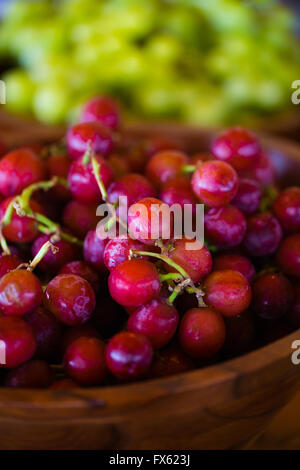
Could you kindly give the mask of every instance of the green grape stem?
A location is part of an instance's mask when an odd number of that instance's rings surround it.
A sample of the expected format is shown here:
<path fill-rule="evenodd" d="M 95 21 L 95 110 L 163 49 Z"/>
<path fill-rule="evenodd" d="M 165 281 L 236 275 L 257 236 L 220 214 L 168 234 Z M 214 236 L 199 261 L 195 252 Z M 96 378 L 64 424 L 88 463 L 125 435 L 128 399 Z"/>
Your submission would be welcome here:
<path fill-rule="evenodd" d="M 11 201 L 6 210 L 0 225 L 0 230 L 11 222 L 13 211 L 16 210 L 16 213 L 21 217 L 29 217 L 35 219 L 38 223 L 37 229 L 44 234 L 51 234 L 55 233 L 59 234 L 59 237 L 77 245 L 82 246 L 83 242 L 72 235 L 69 234 L 62 231 L 60 225 L 52 221 L 43 214 L 33 211 L 30 207 L 30 200 L 34 192 L 39 189 L 48 190 L 57 185 L 58 183 L 68 187 L 68 182 L 63 178 L 55 177 L 48 181 L 41 181 L 33 184 L 24 189 L 22 193 Z M 6 243 L 3 239 L 3 234 L 0 238 L 1 247 L 3 251 Z"/>
<path fill-rule="evenodd" d="M 82 162 L 84 165 L 88 165 L 89 164 L 91 159 L 94 155 L 93 156 L 93 151 L 90 139 L 87 143 L 87 149 L 84 155 L 83 154 Z"/>
<path fill-rule="evenodd" d="M 0 228 L 0 243 L 2 250 L 4 254 L 9 255 L 11 254 L 11 252 L 7 244 L 5 237 L 3 235 L 1 227 Z"/>
<path fill-rule="evenodd" d="M 108 202 L 108 195 L 104 184 L 101 178 L 100 173 L 100 165 L 94 156 L 92 158 L 92 164 L 93 172 L 101 194 L 103 201 Z"/>
<path fill-rule="evenodd" d="M 172 293 L 168 299 L 168 303 L 173 303 L 176 298 L 182 291 L 184 289 L 189 293 L 195 294 L 198 300 L 199 307 L 203 307 L 206 306 L 203 299 L 204 292 L 200 289 L 195 286 L 194 283 L 188 274 L 183 268 L 168 257 L 164 254 L 160 254 L 151 252 L 144 251 L 130 250 L 129 257 L 142 256 L 148 256 L 153 257 L 162 261 L 174 268 L 179 273 L 160 274 L 160 278 L 161 282 L 168 281 L 180 280 L 181 282 L 175 286 Z"/>
<path fill-rule="evenodd" d="M 172 280 L 178 280 L 182 279 L 182 276 L 178 273 L 169 273 L 167 274 L 160 274 L 160 281 L 162 282 Z"/>
<path fill-rule="evenodd" d="M 196 165 L 184 165 L 181 170 L 183 172 L 181 173 L 188 174 L 193 173 L 196 169 Z"/>
<path fill-rule="evenodd" d="M 47 191 L 58 184 L 61 184 L 67 187 L 68 187 L 68 184 L 66 179 L 55 176 L 51 180 L 47 181 L 41 181 L 33 184 L 24 189 L 20 196 L 17 197 L 17 200 L 21 208 L 27 210 L 29 206 L 31 197 L 34 192 L 40 189 Z"/>
<path fill-rule="evenodd" d="M 165 255 L 150 252 L 142 251 L 131 250 L 132 255 L 135 256 L 135 255 L 140 256 L 149 256 L 154 257 L 166 263 L 175 269 L 180 273 L 181 277 L 186 279 L 190 279 L 190 278 L 186 271 L 180 266 Z"/>
<path fill-rule="evenodd" d="M 49 241 L 47 241 L 47 242 L 43 244 L 39 251 L 34 258 L 27 267 L 28 272 L 29 271 L 33 271 L 49 250 L 50 248 L 54 254 L 60 250 Z"/>

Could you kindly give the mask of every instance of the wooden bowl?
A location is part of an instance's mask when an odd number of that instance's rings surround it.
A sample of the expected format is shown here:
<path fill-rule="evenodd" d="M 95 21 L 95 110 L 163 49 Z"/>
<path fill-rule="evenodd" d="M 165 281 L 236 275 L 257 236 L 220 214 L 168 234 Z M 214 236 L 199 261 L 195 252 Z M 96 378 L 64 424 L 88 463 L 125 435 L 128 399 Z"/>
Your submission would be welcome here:
<path fill-rule="evenodd" d="M 277 411 L 290 399 L 300 382 L 300 366 L 291 364 L 292 342 L 300 338 L 300 329 L 280 340 L 235 359 L 176 376 L 120 386 L 86 389 L 58 390 L 22 390 L 0 389 L 0 449 L 193 449 L 217 449 L 244 448 L 247 442 L 263 430 Z M 300 146 L 290 142 L 262 136 L 262 143 L 270 150 L 283 182 L 299 183 L 300 167 Z M 128 132 L 135 136 L 147 136 L 155 134 L 167 134 L 179 140 L 191 151 L 205 148 L 212 136 L 210 132 L 194 128 L 164 124 L 148 125 L 129 127 Z M 33 139 L 48 140 L 59 136 L 62 129 L 48 130 L 45 135 L 40 131 Z M 20 132 L 18 139 L 10 143 L 20 143 Z M 29 141 L 28 132 L 25 141 Z"/>

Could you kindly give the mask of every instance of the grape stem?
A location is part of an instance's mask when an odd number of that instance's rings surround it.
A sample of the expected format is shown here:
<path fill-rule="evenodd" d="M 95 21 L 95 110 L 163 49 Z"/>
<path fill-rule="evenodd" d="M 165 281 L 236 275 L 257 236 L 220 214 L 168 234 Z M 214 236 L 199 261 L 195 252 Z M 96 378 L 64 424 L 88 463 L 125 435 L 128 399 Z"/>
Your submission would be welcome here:
<path fill-rule="evenodd" d="M 39 251 L 34 258 L 27 267 L 28 272 L 29 271 L 33 271 L 49 250 L 50 249 L 51 249 L 53 254 L 57 253 L 59 251 L 58 247 L 54 246 L 50 241 L 47 241 L 47 242 L 43 244 Z"/>
<path fill-rule="evenodd" d="M 269 210 L 272 206 L 274 202 L 278 195 L 278 191 L 277 190 L 273 185 L 270 185 L 265 188 L 263 196 L 261 200 L 259 208 L 260 212 L 265 212 Z"/>
<path fill-rule="evenodd" d="M 181 169 L 182 173 L 186 174 L 193 173 L 196 169 L 196 165 L 183 165 Z"/>
<path fill-rule="evenodd" d="M 149 256 L 154 257 L 166 263 L 175 269 L 179 272 L 182 278 L 189 279 L 190 281 L 190 278 L 186 271 L 180 266 L 165 255 L 160 254 L 151 252 L 142 251 L 130 250 L 133 256 L 137 255 L 138 256 Z"/>
<path fill-rule="evenodd" d="M 3 227 L 9 224 L 11 221 L 14 208 L 14 204 L 15 204 L 17 198 L 14 198 L 7 207 L 4 215 L 2 219 L 1 224 Z"/>
<path fill-rule="evenodd" d="M 92 158 L 92 164 L 93 172 L 101 194 L 103 201 L 107 202 L 108 200 L 108 195 L 104 184 L 101 178 L 100 173 L 100 165 L 94 156 Z"/>
<path fill-rule="evenodd" d="M 51 180 L 47 181 L 41 181 L 33 184 L 24 189 L 20 196 L 17 197 L 17 201 L 22 209 L 27 210 L 29 207 L 31 197 L 33 193 L 37 190 L 41 189 L 46 191 L 50 189 L 59 183 L 60 184 L 66 186 L 64 187 L 68 187 L 68 184 L 66 179 L 55 176 Z"/>
<path fill-rule="evenodd" d="M 173 291 L 167 300 L 167 304 L 168 302 L 171 306 L 177 297 L 181 292 L 184 289 L 190 284 L 190 280 L 188 279 L 184 279 L 183 281 L 176 285 Z"/>
<path fill-rule="evenodd" d="M 100 169 L 101 167 L 95 157 L 93 155 L 92 160 L 92 166 L 94 175 L 99 188 L 101 194 L 102 200 L 106 202 L 115 208 L 116 208 L 116 203 L 111 203 L 109 200 L 108 196 L 107 191 L 100 175 Z M 105 227 L 105 231 L 109 231 L 115 222 L 117 222 L 121 225 L 128 231 L 128 227 L 127 226 L 123 221 L 122 219 L 115 215 L 113 215 L 109 221 L 107 223 Z M 134 237 L 130 234 L 131 238 L 135 239 L 134 238 Z"/>
<path fill-rule="evenodd" d="M 1 225 L 0 227 L 0 244 L 3 251 L 3 254 L 8 255 L 12 254 L 7 244 L 5 237 L 3 235 Z"/>
<path fill-rule="evenodd" d="M 33 193 L 39 189 L 48 190 L 58 184 L 61 184 L 68 187 L 68 182 L 63 178 L 55 177 L 48 181 L 42 181 L 33 184 L 24 189 L 22 193 L 14 198 L 13 199 L 8 206 L 2 219 L 0 226 L 0 243 L 3 250 L 7 244 L 3 237 L 1 229 L 10 223 L 12 219 L 14 209 L 20 217 L 29 217 L 34 219 L 39 223 L 37 229 L 44 234 L 49 234 L 54 233 L 59 234 L 59 237 L 74 244 L 82 246 L 83 242 L 73 236 L 62 231 L 60 225 L 52 221 L 42 214 L 33 211 L 30 207 L 30 200 Z"/>
<path fill-rule="evenodd" d="M 151 252 L 132 250 L 130 250 L 129 255 L 130 257 L 141 256 L 148 256 L 156 258 L 166 263 L 178 271 L 178 273 L 161 274 L 160 277 L 161 282 L 166 281 L 181 280 L 181 282 L 174 287 L 173 291 L 168 300 L 168 303 L 173 303 L 176 298 L 181 292 L 184 288 L 189 293 L 195 294 L 197 298 L 199 307 L 204 307 L 206 306 L 203 299 L 204 292 L 199 288 L 197 288 L 192 280 L 184 269 L 164 254 L 160 254 Z"/>
<path fill-rule="evenodd" d="M 178 280 L 182 279 L 182 276 L 178 273 L 168 273 L 166 274 L 160 274 L 160 281 L 162 282 L 170 280 Z"/>
<path fill-rule="evenodd" d="M 82 159 L 82 163 L 85 165 L 88 165 L 90 162 L 91 157 L 93 153 L 92 145 L 90 139 L 87 143 L 87 149 Z"/>

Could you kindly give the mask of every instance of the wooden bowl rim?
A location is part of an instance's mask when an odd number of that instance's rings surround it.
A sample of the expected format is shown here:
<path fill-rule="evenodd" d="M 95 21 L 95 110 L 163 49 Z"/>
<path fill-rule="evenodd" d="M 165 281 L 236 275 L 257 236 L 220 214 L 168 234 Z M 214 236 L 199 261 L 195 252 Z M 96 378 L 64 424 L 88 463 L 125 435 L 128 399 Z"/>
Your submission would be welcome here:
<path fill-rule="evenodd" d="M 286 361 L 293 352 L 291 345 L 296 340 L 300 340 L 300 328 L 292 333 L 272 343 L 235 358 L 202 368 L 163 378 L 157 378 L 125 384 L 90 388 L 78 388 L 62 390 L 20 389 L 9 389 L 4 387 L 0 389 L 0 408 L 28 408 L 28 407 L 53 409 L 72 408 L 88 408 L 92 405 L 101 408 L 105 408 L 107 413 L 107 407 L 113 408 L 117 406 L 141 405 L 146 401 L 148 402 L 162 396 L 174 395 L 193 390 L 198 391 L 228 382 L 235 382 L 239 377 L 249 378 L 260 370 L 262 371 Z M 252 389 L 248 387 L 243 393 L 239 392 L 240 397 L 244 394 L 248 396 Z M 261 376 L 261 384 L 268 383 L 268 377 Z"/>
<path fill-rule="evenodd" d="M 0 407 L 17 408 L 60 409 L 67 408 L 82 409 L 97 405 L 99 408 L 112 409 L 117 406 L 123 406 L 135 403 L 141 405 L 145 402 L 163 395 L 178 394 L 191 390 L 202 390 L 221 383 L 231 382 L 240 377 L 249 377 L 258 371 L 267 369 L 270 365 L 286 363 L 293 351 L 291 346 L 294 341 L 300 338 L 300 328 L 292 333 L 263 347 L 254 350 L 241 356 L 212 365 L 168 377 L 148 379 L 144 381 L 118 385 L 89 388 L 78 388 L 62 390 L 20 389 L 9 389 L 4 387 L 0 388 Z M 144 123 L 128 125 L 128 131 L 142 135 L 150 132 L 160 134 L 170 131 L 181 136 L 186 136 L 211 138 L 215 131 L 211 129 L 207 129 L 180 124 L 160 123 Z M 292 160 L 300 161 L 300 145 L 283 138 L 274 137 L 264 133 L 255 132 L 261 137 L 263 145 L 271 149 L 276 149 L 285 154 Z M 268 381 L 267 374 L 260 377 L 261 383 Z M 244 394 L 250 394 L 248 389 Z"/>

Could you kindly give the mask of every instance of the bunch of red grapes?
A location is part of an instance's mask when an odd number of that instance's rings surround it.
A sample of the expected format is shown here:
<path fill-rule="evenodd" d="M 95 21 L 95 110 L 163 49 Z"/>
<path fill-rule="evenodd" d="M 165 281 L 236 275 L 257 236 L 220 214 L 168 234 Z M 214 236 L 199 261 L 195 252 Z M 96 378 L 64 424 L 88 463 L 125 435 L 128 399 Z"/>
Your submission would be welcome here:
<path fill-rule="evenodd" d="M 83 110 L 80 122 L 69 129 L 64 142 L 46 147 L 34 145 L 7 152 L 1 144 L 0 177 L 0 240 L 2 251 L 0 259 L 0 379 L 3 386 L 35 388 L 66 388 L 112 384 L 176 374 L 241 354 L 282 336 L 300 325 L 300 186 L 278 190 L 272 163 L 255 136 L 243 128 L 228 129 L 214 140 L 209 153 L 186 154 L 179 143 L 165 136 L 154 136 L 145 140 L 132 138 L 122 129 L 118 105 L 110 98 L 100 97 L 89 101 Z M 189 251 L 187 238 L 162 238 L 164 222 L 160 220 L 155 239 L 150 230 L 153 204 L 161 206 L 205 204 L 205 243 Z M 99 237 L 96 229 L 99 219 L 95 211 L 101 202 L 109 202 L 117 208 L 119 196 L 127 196 L 129 209 L 128 220 L 135 231 L 135 238 L 129 234 L 106 239 Z M 136 211 L 137 204 L 145 207 L 146 218 Z M 117 216 L 115 222 L 119 227 L 122 222 Z"/>

